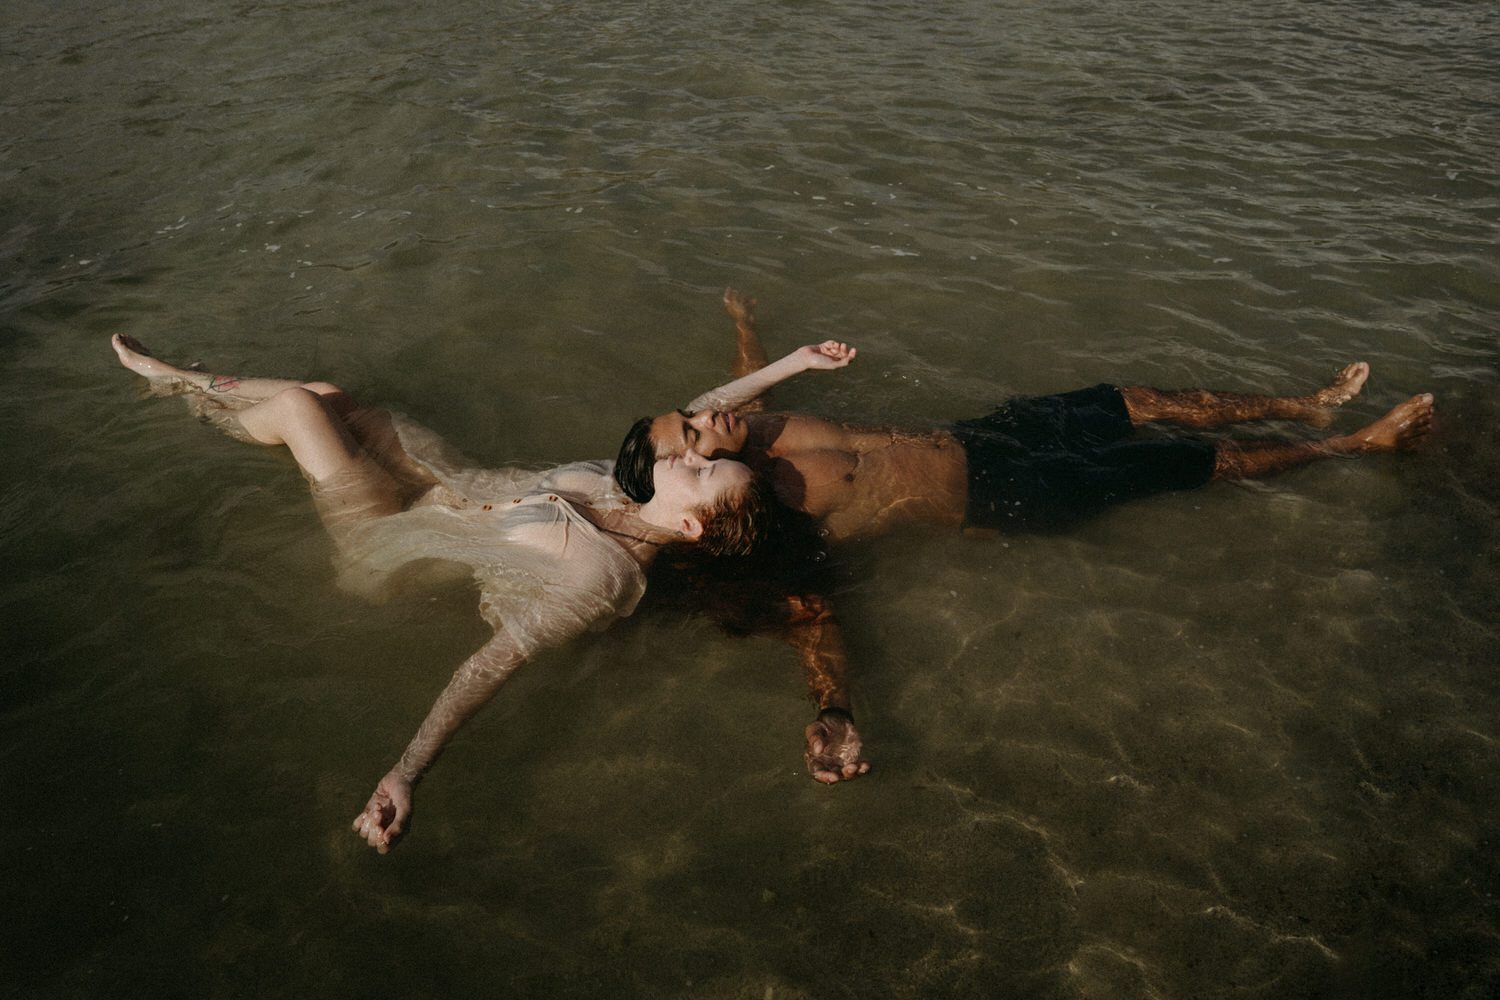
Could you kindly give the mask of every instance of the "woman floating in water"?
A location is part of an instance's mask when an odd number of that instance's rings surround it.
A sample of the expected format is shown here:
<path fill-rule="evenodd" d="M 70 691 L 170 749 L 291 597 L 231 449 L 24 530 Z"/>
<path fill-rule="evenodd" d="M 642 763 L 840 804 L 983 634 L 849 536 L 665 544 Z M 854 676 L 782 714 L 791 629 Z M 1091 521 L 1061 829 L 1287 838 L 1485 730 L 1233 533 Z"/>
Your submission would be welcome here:
<path fill-rule="evenodd" d="M 196 412 L 241 441 L 287 446 L 311 484 L 317 509 L 340 551 L 342 585 L 372 595 L 391 589 L 401 569 L 437 559 L 470 567 L 481 588 L 481 613 L 495 629 L 494 637 L 459 667 L 393 768 L 382 778 L 352 828 L 383 855 L 402 834 L 411 812 L 413 787 L 457 729 L 533 654 L 630 614 L 644 591 L 646 570 L 664 544 L 693 542 L 714 553 L 743 554 L 758 545 L 771 522 L 772 494 L 739 462 L 686 455 L 656 462 L 654 497 L 636 505 L 617 490 L 610 462 L 581 462 L 546 471 L 473 469 L 452 453 L 435 434 L 396 414 L 363 406 L 330 383 L 216 375 L 167 365 L 129 337 L 116 335 L 111 342 L 122 364 L 165 393 L 188 393 Z"/>

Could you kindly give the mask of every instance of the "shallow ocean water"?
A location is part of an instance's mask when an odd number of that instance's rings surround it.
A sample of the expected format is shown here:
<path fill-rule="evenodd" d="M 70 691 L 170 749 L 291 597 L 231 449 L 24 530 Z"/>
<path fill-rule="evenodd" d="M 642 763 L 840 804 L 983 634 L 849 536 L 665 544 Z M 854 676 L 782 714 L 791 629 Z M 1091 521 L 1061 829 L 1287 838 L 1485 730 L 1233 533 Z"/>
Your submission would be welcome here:
<path fill-rule="evenodd" d="M 0 978 L 17 996 L 488 995 L 527 997 L 1485 997 L 1500 985 L 1497 572 L 1500 16 L 1489 5 L 1436 2 L 1026 4 L 490 4 L 48 5 L 20 0 L 0 11 L 0 616 L 0 780 L 5 790 Z M 1418 390 L 1437 394 L 1440 426 L 1419 450 L 1139 502 L 1063 534 L 984 541 L 916 532 L 836 550 L 831 563 L 872 775 L 829 790 L 802 775 L 799 731 L 812 715 L 788 650 L 665 611 L 644 615 L 531 663 L 460 736 L 419 788 L 412 835 L 380 859 L 346 829 L 457 663 L 486 637 L 470 592 L 461 586 L 372 608 L 340 593 L 304 484 L 286 455 L 236 444 L 194 422 L 177 399 L 146 399 L 107 349 L 113 331 L 219 371 L 327 379 L 430 424 L 479 461 L 536 464 L 611 455 L 625 426 L 723 379 L 733 342 L 717 299 L 726 284 L 754 293 L 771 354 L 832 336 L 860 346 L 854 367 L 784 386 L 774 404 L 860 422 L 931 425 L 980 413 L 1002 397 L 1103 382 L 1300 393 L 1357 357 L 1375 374 L 1335 427 L 1357 427 Z M 1245 434 L 1307 436 L 1320 432 L 1275 424 Z"/>

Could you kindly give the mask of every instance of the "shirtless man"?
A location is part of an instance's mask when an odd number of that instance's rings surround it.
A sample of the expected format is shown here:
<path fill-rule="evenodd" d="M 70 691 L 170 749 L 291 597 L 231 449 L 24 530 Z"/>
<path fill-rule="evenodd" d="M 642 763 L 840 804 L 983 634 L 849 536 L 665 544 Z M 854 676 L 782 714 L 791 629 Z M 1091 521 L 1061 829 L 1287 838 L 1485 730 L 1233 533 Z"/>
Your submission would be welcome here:
<path fill-rule="evenodd" d="M 834 541 L 877 534 L 904 523 L 987 529 L 1058 525 L 1121 501 L 1170 490 L 1194 488 L 1214 480 L 1255 478 L 1326 458 L 1395 451 L 1418 440 L 1432 426 L 1432 395 L 1415 395 L 1360 431 L 1316 441 L 1209 441 L 1132 437 L 1133 430 L 1155 422 L 1202 429 L 1255 420 L 1290 419 L 1322 426 L 1331 422 L 1335 409 L 1358 394 L 1370 373 L 1367 363 L 1348 364 L 1327 387 L 1306 396 L 1282 397 L 1102 385 L 1063 394 L 1013 400 L 985 417 L 930 431 L 856 427 L 802 414 L 755 412 L 760 394 L 801 370 L 842 366 L 808 360 L 807 347 L 768 366 L 753 324 L 753 301 L 730 289 L 724 301 L 736 324 L 739 349 L 734 373 L 741 377 L 692 401 L 685 409 L 638 421 L 622 443 L 616 475 L 627 494 L 639 502 L 650 497 L 649 470 L 658 457 L 692 451 L 704 457 L 736 457 L 770 478 L 782 502 L 819 520 Z M 838 345 L 850 361 L 856 352 Z"/>
<path fill-rule="evenodd" d="M 770 479 L 781 502 L 818 520 L 834 541 L 876 534 L 903 524 L 931 524 L 977 532 L 1063 525 L 1111 504 L 1170 490 L 1195 488 L 1216 480 L 1260 477 L 1321 459 L 1394 451 L 1413 444 L 1432 426 L 1433 396 L 1417 394 L 1361 430 L 1316 441 L 1209 441 L 1133 436 L 1136 429 L 1153 422 L 1205 429 L 1242 421 L 1289 419 L 1326 427 L 1338 407 L 1358 395 L 1370 373 L 1367 363 L 1349 364 L 1325 387 L 1307 396 L 1281 397 L 1101 385 L 1065 394 L 1014 400 L 985 417 L 930 431 L 861 428 L 802 414 L 759 412 L 759 396 L 780 381 L 811 368 L 839 368 L 856 354 L 841 343 L 803 349 L 769 365 L 754 327 L 753 300 L 730 289 L 724 302 L 737 327 L 736 380 L 699 397 L 684 409 L 637 421 L 621 447 L 615 475 L 625 492 L 640 503 L 651 497 L 651 465 L 662 456 L 693 452 L 706 457 L 736 457 Z M 825 673 L 808 670 L 809 686 L 821 712 L 807 734 L 809 766 L 826 783 L 867 772 L 850 712 L 842 662 L 838 655 L 824 658 Z"/>

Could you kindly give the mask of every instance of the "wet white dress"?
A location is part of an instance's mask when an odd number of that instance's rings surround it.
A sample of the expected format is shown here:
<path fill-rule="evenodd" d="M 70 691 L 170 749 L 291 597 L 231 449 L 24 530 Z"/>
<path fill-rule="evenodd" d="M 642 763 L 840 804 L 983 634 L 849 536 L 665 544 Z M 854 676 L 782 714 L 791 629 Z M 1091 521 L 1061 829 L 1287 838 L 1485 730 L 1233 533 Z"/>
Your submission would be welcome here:
<path fill-rule="evenodd" d="M 449 449 L 437 435 L 409 419 L 393 413 L 394 426 L 406 453 L 440 483 L 403 512 L 370 518 L 346 508 L 330 514 L 325 501 L 337 495 L 337 486 L 324 487 L 324 514 L 340 550 L 340 585 L 376 600 L 390 592 L 409 568 L 436 560 L 468 568 L 481 588 L 480 613 L 497 630 L 508 634 L 514 653 L 523 657 L 631 614 L 645 589 L 645 576 L 636 560 L 574 507 L 612 510 L 630 502 L 615 486 L 612 461 L 578 462 L 545 471 L 476 468 Z"/>

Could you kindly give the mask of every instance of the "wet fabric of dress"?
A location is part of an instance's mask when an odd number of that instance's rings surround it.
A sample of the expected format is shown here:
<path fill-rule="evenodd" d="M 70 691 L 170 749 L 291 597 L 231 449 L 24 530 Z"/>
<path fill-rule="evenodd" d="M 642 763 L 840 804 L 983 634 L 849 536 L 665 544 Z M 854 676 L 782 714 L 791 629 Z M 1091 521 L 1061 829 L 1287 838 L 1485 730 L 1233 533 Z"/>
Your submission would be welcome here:
<path fill-rule="evenodd" d="M 402 449 L 438 483 L 402 512 L 371 518 L 359 502 L 347 502 L 351 485 L 334 480 L 313 486 L 314 498 L 337 546 L 340 587 L 379 602 L 436 571 L 466 569 L 480 586 L 480 613 L 496 631 L 505 630 L 522 656 L 559 643 L 589 629 L 601 629 L 633 612 L 645 589 L 645 577 L 637 561 L 577 509 L 613 510 L 630 502 L 615 486 L 611 461 L 576 462 L 547 470 L 476 467 L 451 449 L 434 432 L 399 414 L 391 415 Z"/>

